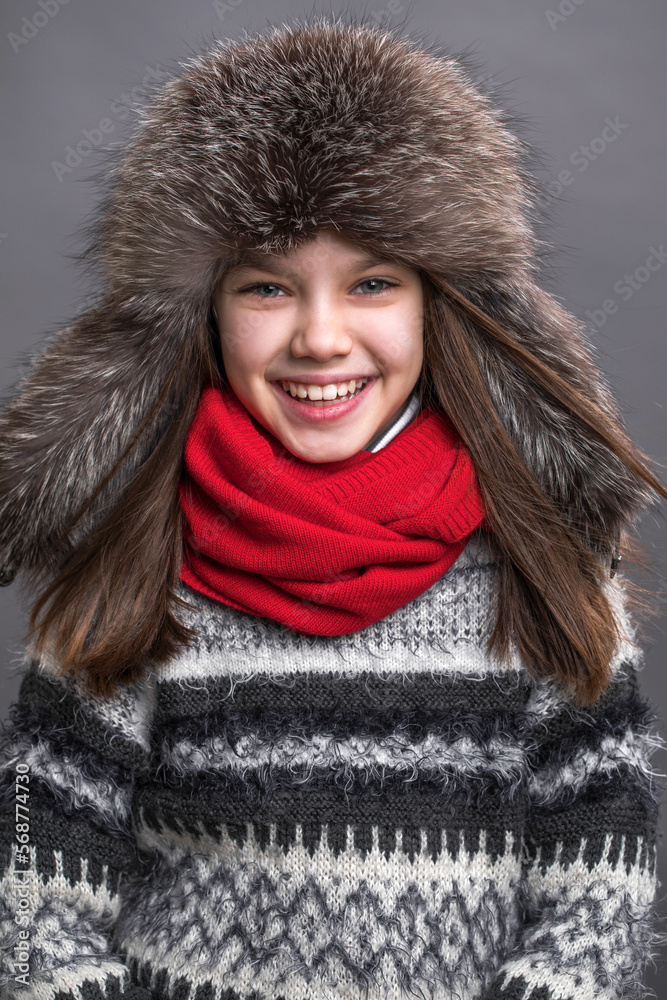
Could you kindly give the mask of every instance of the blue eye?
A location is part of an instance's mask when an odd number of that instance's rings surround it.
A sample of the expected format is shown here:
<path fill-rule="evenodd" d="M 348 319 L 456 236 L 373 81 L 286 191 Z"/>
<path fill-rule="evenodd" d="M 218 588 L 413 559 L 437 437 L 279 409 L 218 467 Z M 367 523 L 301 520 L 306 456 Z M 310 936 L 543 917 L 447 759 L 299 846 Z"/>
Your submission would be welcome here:
<path fill-rule="evenodd" d="M 272 283 L 259 283 L 248 288 L 242 291 L 248 292 L 260 298 L 271 298 L 277 296 L 271 295 L 263 295 L 258 292 L 257 289 L 267 288 L 271 288 L 280 290 L 278 286 Z"/>
<path fill-rule="evenodd" d="M 360 287 L 363 285 L 376 284 L 381 284 L 388 287 L 395 287 L 395 284 L 384 279 L 372 278 L 365 279 L 356 287 Z M 386 291 L 386 287 L 377 291 L 371 294 L 377 295 L 381 294 Z"/>
<path fill-rule="evenodd" d="M 258 283 L 241 290 L 243 293 L 253 295 L 261 299 L 274 298 L 279 296 L 273 294 L 264 294 L 259 290 L 264 289 L 275 289 L 278 293 L 282 291 L 278 284 L 266 283 Z M 387 288 L 396 287 L 396 284 L 385 279 L 372 278 L 362 280 L 356 287 L 358 288 L 364 285 L 386 286 L 370 292 L 371 295 L 376 297 L 386 292 Z"/>

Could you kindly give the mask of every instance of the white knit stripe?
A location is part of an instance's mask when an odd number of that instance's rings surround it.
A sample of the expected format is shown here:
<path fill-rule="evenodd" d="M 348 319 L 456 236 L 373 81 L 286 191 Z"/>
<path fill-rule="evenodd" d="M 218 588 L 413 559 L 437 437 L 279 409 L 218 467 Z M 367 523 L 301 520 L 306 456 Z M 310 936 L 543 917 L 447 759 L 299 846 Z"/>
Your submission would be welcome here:
<path fill-rule="evenodd" d="M 12 845 L 12 861 L 0 881 L 0 897 L 7 906 L 16 910 L 20 899 L 25 897 L 23 893 L 19 894 L 18 889 L 21 881 L 28 881 L 31 887 L 27 896 L 30 913 L 36 912 L 43 904 L 43 900 L 49 896 L 61 899 L 70 904 L 78 906 L 87 911 L 95 911 L 104 922 L 114 919 L 120 906 L 118 893 L 110 893 L 107 886 L 106 871 L 101 883 L 95 887 L 87 878 L 87 860 L 82 858 L 82 878 L 71 885 L 69 878 L 64 873 L 62 852 L 56 849 L 53 853 L 56 872 L 48 876 L 37 871 L 36 864 L 36 849 L 30 846 L 30 865 L 26 866 L 17 859 L 17 845 Z M 12 868 L 21 873 L 26 871 L 30 873 L 19 880 L 14 880 Z"/>
<path fill-rule="evenodd" d="M 271 824 L 269 843 L 263 848 L 256 839 L 252 822 L 247 823 L 247 834 L 241 846 L 229 836 L 224 823 L 215 841 L 205 838 L 194 840 L 191 834 L 180 834 L 167 826 L 159 832 L 139 821 L 136 829 L 137 843 L 144 849 L 158 852 L 166 864 L 174 866 L 191 857 L 199 864 L 201 858 L 212 868 L 221 865 L 242 868 L 247 865 L 258 865 L 278 880 L 288 871 L 296 872 L 301 879 L 327 871 L 334 882 L 339 875 L 354 885 L 365 879 L 373 891 L 379 891 L 393 907 L 404 889 L 387 879 L 394 874 L 406 885 L 412 880 L 425 892 L 442 888 L 431 884 L 430 879 L 443 877 L 454 878 L 459 870 L 482 872 L 507 891 L 521 866 L 521 858 L 516 856 L 514 834 L 508 830 L 505 836 L 505 851 L 494 860 L 485 852 L 486 834 L 481 829 L 479 849 L 468 853 L 462 834 L 455 857 L 447 847 L 447 833 L 443 829 L 437 858 L 433 860 L 428 846 L 426 830 L 421 832 L 421 849 L 412 856 L 402 850 L 402 830 L 396 829 L 396 848 L 388 858 L 379 850 L 378 827 L 372 826 L 372 848 L 364 856 L 354 844 L 354 825 L 347 824 L 347 846 L 336 855 L 327 845 L 327 824 L 323 824 L 321 841 L 311 854 L 303 844 L 301 823 L 296 823 L 295 843 L 286 848 L 277 843 L 276 824 Z M 479 893 L 478 902 L 482 901 L 483 885 L 476 883 Z"/>
<path fill-rule="evenodd" d="M 198 743 L 185 739 L 163 749 L 163 760 L 178 773 L 217 772 L 232 771 L 239 775 L 250 775 L 254 769 L 276 768 L 301 772 L 316 769 L 325 769 L 339 776 L 356 773 L 380 780 L 388 776 L 386 772 L 411 780 L 417 777 L 439 777 L 446 782 L 448 774 L 460 777 L 490 777 L 505 782 L 519 783 L 525 766 L 525 749 L 518 741 L 499 736 L 479 743 L 468 736 L 449 741 L 432 734 L 419 741 L 409 741 L 400 729 L 379 739 L 363 735 L 341 738 L 325 733 L 318 733 L 310 738 L 284 736 L 270 742 L 250 732 L 232 744 L 223 736 L 210 737 Z"/>
<path fill-rule="evenodd" d="M 559 799 L 565 789 L 578 793 L 596 776 L 612 774 L 625 767 L 630 767 L 637 777 L 651 781 L 655 775 L 649 759 L 656 748 L 663 744 L 654 735 L 634 732 L 629 729 L 619 738 L 611 736 L 604 737 L 596 748 L 585 747 L 574 753 L 567 762 L 558 761 L 530 775 L 529 790 L 532 797 L 538 805 L 547 805 Z"/>
<path fill-rule="evenodd" d="M 100 820 L 113 829 L 123 828 L 129 818 L 131 791 L 130 787 L 121 787 L 112 779 L 101 776 L 91 777 L 86 773 L 89 754 L 68 749 L 65 755 L 55 753 L 50 742 L 40 738 L 35 744 L 29 737 L 21 737 L 3 747 L 3 764 L 13 769 L 18 762 L 28 765 L 31 777 L 38 776 L 48 784 L 54 797 L 69 810 L 92 806 Z"/>
<path fill-rule="evenodd" d="M 470 995 L 477 995 L 482 964 L 506 949 L 518 928 L 519 916 L 515 892 L 521 866 L 508 832 L 505 853 L 494 860 L 485 852 L 483 831 L 479 851 L 469 854 L 462 843 L 456 858 L 445 850 L 433 862 L 423 833 L 421 851 L 411 860 L 400 849 L 387 858 L 380 851 L 375 827 L 373 848 L 363 860 L 353 845 L 353 831 L 349 826 L 347 849 L 335 856 L 324 839 L 312 855 L 303 847 L 298 826 L 296 843 L 285 852 L 274 841 L 263 850 L 255 841 L 249 824 L 250 838 L 240 847 L 224 833 L 215 851 L 198 850 L 196 855 L 172 840 L 172 849 L 165 853 L 169 830 L 157 835 L 143 827 L 139 836 L 143 845 L 161 852 L 166 883 L 173 887 L 166 898 L 152 898 L 150 884 L 130 884 L 119 927 L 120 943 L 129 955 L 192 980 L 191 1000 L 197 985 L 212 980 L 220 994 L 230 987 L 245 995 L 264 988 L 268 997 L 282 991 L 293 1000 L 324 1000 L 365 996 L 336 957 L 343 950 L 363 969 L 376 954 L 386 989 L 370 989 L 368 997 L 389 1000 L 400 995 L 395 962 L 397 953 L 403 963 L 450 977 L 449 986 L 432 984 L 434 1000 L 451 1000 L 453 986 L 461 986 L 468 974 Z M 170 929 L 170 944 L 152 932 L 149 916 L 157 906 Z M 419 954 L 419 940 L 434 935 L 440 943 L 440 954 Z M 197 942 L 197 958 L 183 965 L 183 942 Z M 281 934 L 281 946 L 264 950 L 263 935 Z M 234 930 L 240 923 L 251 946 L 246 955 Z M 290 972 L 283 988 L 276 990 L 281 976 Z M 416 975 L 415 988 L 425 983 Z"/>
<path fill-rule="evenodd" d="M 524 668 L 515 650 L 506 664 L 500 664 L 486 653 L 495 580 L 494 572 L 482 545 L 472 541 L 451 569 L 430 588 L 407 605 L 359 632 L 334 637 L 302 634 L 241 612 L 185 588 L 182 595 L 198 609 L 194 612 L 182 612 L 183 620 L 196 628 L 199 636 L 196 645 L 187 649 L 159 671 L 160 680 L 196 682 L 210 677 L 233 674 L 245 677 L 265 674 L 284 675 L 307 671 L 356 674 L 381 671 L 397 674 L 414 671 L 451 675 L 456 674 L 484 676 L 523 672 Z"/>
<path fill-rule="evenodd" d="M 640 863 L 642 850 L 637 847 L 635 863 L 627 867 L 624 861 L 625 841 L 623 836 L 620 848 L 614 849 L 615 861 L 610 864 L 609 857 L 614 847 L 615 835 L 608 832 L 599 861 L 592 868 L 586 856 L 587 838 L 582 836 L 577 857 L 567 863 L 567 880 L 563 878 L 564 868 L 561 860 L 563 845 L 558 845 L 553 860 L 546 866 L 542 864 L 538 853 L 526 873 L 526 883 L 534 901 L 557 898 L 562 894 L 564 883 L 574 899 L 580 898 L 591 890 L 591 886 L 604 884 L 610 889 L 626 889 L 634 894 L 638 904 L 645 905 L 651 901 L 656 879 L 655 866 Z"/>
<path fill-rule="evenodd" d="M 64 873 L 61 851 L 54 852 L 56 870 L 54 875 L 46 876 L 37 872 L 34 847 L 30 853 L 31 866 L 19 864 L 15 844 L 12 849 L 12 860 L 0 883 L 0 940 L 12 940 L 10 926 L 17 930 L 16 915 L 27 916 L 30 936 L 29 945 L 33 961 L 39 955 L 39 972 L 49 970 L 54 978 L 52 983 L 40 982 L 41 977 L 31 974 L 29 992 L 20 984 L 7 984 L 2 996 L 8 999 L 51 1000 L 61 990 L 73 990 L 75 996 L 79 996 L 77 987 L 87 978 L 98 981 L 103 991 L 105 979 L 112 974 L 122 979 L 128 975 L 125 965 L 110 953 L 109 933 L 120 912 L 120 897 L 109 893 L 105 879 L 95 888 L 86 878 L 86 861 L 83 862 L 83 878 L 72 885 Z M 15 878 L 14 871 L 29 873 L 24 877 Z"/>
<path fill-rule="evenodd" d="M 637 973 L 637 953 L 643 951 L 643 936 L 647 934 L 647 915 L 655 894 L 656 875 L 637 861 L 628 872 L 623 861 L 623 846 L 616 864 L 610 866 L 608 857 L 614 838 L 609 834 L 602 859 L 591 869 L 583 858 L 587 841 L 583 838 L 578 858 L 564 870 L 557 856 L 545 871 L 540 871 L 538 858 L 528 873 L 528 884 L 532 888 L 535 905 L 546 899 L 552 905 L 537 925 L 528 927 L 521 942 L 519 956 L 504 963 L 503 970 L 505 985 L 513 978 L 523 978 L 527 985 L 524 996 L 526 1000 L 534 990 L 546 985 L 555 1000 L 579 1000 L 586 996 L 613 1000 L 629 994 L 626 990 Z M 634 971 L 628 980 L 628 969 Z"/>
<path fill-rule="evenodd" d="M 365 449 L 372 453 L 376 453 L 384 447 L 414 419 L 420 409 L 419 399 L 416 393 L 413 393 L 404 412 L 385 432 L 372 448 Z"/>
<path fill-rule="evenodd" d="M 381 651 L 359 650 L 354 658 L 344 662 L 334 649 L 323 647 L 309 651 L 296 645 L 294 650 L 275 651 L 267 650 L 252 655 L 235 651 L 213 650 L 207 653 L 189 649 L 160 670 L 160 679 L 167 681 L 178 681 L 187 686 L 212 678 L 234 675 L 246 680 L 268 676 L 287 676 L 308 671 L 351 676 L 376 672 Z M 448 653 L 434 650 L 423 654 L 398 647 L 387 650 L 381 661 L 382 673 L 398 675 L 420 672 L 442 676 L 463 675 L 480 677 L 521 672 L 521 667 L 516 658 L 508 665 L 491 662 L 477 644 L 460 642 Z"/>

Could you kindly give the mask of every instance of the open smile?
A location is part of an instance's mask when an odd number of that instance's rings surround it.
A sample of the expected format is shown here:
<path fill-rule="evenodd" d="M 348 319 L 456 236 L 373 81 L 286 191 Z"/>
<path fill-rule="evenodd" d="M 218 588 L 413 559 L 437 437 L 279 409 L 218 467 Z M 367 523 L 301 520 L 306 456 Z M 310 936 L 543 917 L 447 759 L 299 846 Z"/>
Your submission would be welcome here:
<path fill-rule="evenodd" d="M 316 386 L 284 381 L 272 382 L 271 384 L 290 414 L 301 417 L 311 422 L 334 419 L 344 416 L 357 408 L 370 391 L 370 387 L 375 383 L 376 379 L 371 377 L 360 380 L 352 380 L 348 383 L 332 384 L 324 386 Z"/>

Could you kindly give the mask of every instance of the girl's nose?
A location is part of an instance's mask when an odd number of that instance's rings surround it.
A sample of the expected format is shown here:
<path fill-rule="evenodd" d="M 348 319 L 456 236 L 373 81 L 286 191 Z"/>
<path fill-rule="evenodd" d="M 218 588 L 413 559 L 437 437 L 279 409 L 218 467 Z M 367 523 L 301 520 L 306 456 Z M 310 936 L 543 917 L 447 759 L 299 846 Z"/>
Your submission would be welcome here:
<path fill-rule="evenodd" d="M 294 357 L 310 357 L 323 362 L 334 356 L 349 354 L 353 346 L 353 339 L 344 318 L 328 307 L 327 309 L 314 312 L 304 312 L 300 316 L 291 341 L 291 351 Z"/>

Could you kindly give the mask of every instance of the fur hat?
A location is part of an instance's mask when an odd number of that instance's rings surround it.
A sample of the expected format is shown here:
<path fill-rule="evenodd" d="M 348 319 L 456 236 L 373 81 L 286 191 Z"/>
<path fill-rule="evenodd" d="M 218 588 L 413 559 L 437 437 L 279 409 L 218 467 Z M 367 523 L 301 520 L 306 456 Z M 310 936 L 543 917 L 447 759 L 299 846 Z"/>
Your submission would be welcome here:
<path fill-rule="evenodd" d="M 79 536 L 89 528 L 109 497 L 124 486 L 169 426 L 185 390 L 202 375 L 195 345 L 210 336 L 211 295 L 220 276 L 246 247 L 275 252 L 290 250 L 322 226 L 335 227 L 359 241 L 396 255 L 406 264 L 440 276 L 504 327 L 510 335 L 608 413 L 615 414 L 613 402 L 590 355 L 580 323 L 535 283 L 540 248 L 531 222 L 537 191 L 525 168 L 531 150 L 514 134 L 507 116 L 474 85 L 460 60 L 359 20 L 319 17 L 255 37 L 220 41 L 165 85 L 116 163 L 108 171 L 108 193 L 98 213 L 90 251 L 104 278 L 98 303 L 52 338 L 0 416 L 0 557 L 7 583 L 17 570 L 33 568 L 117 465 L 117 470 L 75 528 Z M 635 515 L 647 495 L 642 485 L 608 449 L 521 373 L 499 345 L 488 343 L 479 358 L 498 415 L 534 477 L 579 526 L 595 525 L 594 537 L 611 537 Z M 70 529 L 62 553 L 77 539 Z"/>

